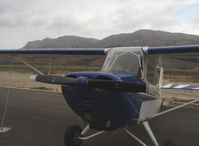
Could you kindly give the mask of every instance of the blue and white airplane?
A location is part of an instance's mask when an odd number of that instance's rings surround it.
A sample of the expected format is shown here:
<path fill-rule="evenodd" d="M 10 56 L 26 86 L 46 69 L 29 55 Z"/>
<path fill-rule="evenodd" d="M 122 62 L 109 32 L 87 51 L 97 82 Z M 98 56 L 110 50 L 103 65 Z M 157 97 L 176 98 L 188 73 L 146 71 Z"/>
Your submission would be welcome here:
<path fill-rule="evenodd" d="M 95 72 L 88 71 L 80 72 L 75 72 L 69 73 L 64 76 L 58 76 L 40 73 L 30 78 L 36 81 L 51 84 L 60 84 L 61 86 L 63 95 L 70 108 L 86 122 L 87 126 L 82 130 L 80 126 L 74 125 L 67 129 L 64 138 L 66 146 L 79 146 L 83 140 L 86 140 L 94 137 L 107 131 L 113 131 L 119 129 L 123 129 L 123 131 L 139 142 L 141 145 L 146 146 L 144 142 L 133 134 L 128 128 L 141 124 L 142 124 L 155 146 L 159 146 L 147 120 L 152 119 L 167 113 L 181 108 L 188 105 L 199 101 L 198 99 L 159 113 L 162 103 L 161 88 L 188 89 L 198 90 L 199 87 L 186 85 L 162 85 L 163 81 L 163 71 L 164 67 L 174 67 L 179 66 L 188 68 L 193 66 L 188 66 L 175 62 L 175 60 L 195 60 L 196 66 L 199 62 L 199 45 L 192 45 L 190 46 L 148 47 L 124 47 L 104 49 L 40 49 L 0 50 L 0 56 L 21 56 L 29 54 L 36 56 L 40 54 L 47 55 L 107 55 L 101 71 Z M 94 129 L 99 131 L 90 135 L 86 135 L 89 129 Z M 164 146 L 173 146 L 172 141 L 165 141 Z M 24 63 L 36 71 L 38 71 L 35 68 L 25 62 Z"/>

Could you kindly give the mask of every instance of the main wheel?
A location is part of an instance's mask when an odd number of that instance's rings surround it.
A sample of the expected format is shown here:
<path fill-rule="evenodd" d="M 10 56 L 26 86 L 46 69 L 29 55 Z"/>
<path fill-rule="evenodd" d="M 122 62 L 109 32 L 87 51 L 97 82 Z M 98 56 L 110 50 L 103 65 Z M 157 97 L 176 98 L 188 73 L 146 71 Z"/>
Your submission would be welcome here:
<path fill-rule="evenodd" d="M 74 125 L 72 126 L 71 126 L 67 129 L 65 133 L 64 140 L 65 146 L 80 146 L 82 142 L 83 141 L 78 138 L 81 133 L 82 130 L 80 126 Z"/>
<path fill-rule="evenodd" d="M 173 140 L 169 139 L 167 140 L 165 140 L 163 144 L 163 146 L 176 146 L 176 145 Z"/>

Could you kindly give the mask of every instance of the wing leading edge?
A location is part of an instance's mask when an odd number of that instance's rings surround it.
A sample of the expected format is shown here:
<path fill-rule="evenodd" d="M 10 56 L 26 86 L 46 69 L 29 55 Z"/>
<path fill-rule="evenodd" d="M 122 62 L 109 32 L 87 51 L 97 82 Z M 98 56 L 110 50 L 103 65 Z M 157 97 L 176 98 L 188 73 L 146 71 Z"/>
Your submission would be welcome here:
<path fill-rule="evenodd" d="M 16 49 L 4 50 L 0 50 L 0 54 L 10 54 L 8 55 L 12 54 L 14 55 L 17 54 L 48 54 L 65 55 L 105 55 L 107 51 L 107 49 L 100 48 L 98 49 L 52 49 L 43 48 L 39 49 Z"/>
<path fill-rule="evenodd" d="M 186 53 L 190 53 L 199 52 L 199 45 L 184 45 L 180 46 L 169 46 L 155 47 L 151 47 L 147 48 L 143 51 L 145 51 L 145 53 L 150 54 L 175 54 Z"/>
<path fill-rule="evenodd" d="M 76 55 L 105 55 L 109 49 L 102 48 L 88 49 L 83 48 L 81 49 L 77 48 L 73 49 L 68 49 L 60 48 L 56 49 L 44 48 L 39 48 L 35 49 L 8 49 L 0 50 L 0 54 L 66 54 L 71 55 L 69 54 Z M 199 45 L 184 45 L 182 46 L 171 46 L 153 47 L 147 47 L 144 49 L 145 53 L 150 54 L 171 54 L 188 53 L 199 52 Z"/>

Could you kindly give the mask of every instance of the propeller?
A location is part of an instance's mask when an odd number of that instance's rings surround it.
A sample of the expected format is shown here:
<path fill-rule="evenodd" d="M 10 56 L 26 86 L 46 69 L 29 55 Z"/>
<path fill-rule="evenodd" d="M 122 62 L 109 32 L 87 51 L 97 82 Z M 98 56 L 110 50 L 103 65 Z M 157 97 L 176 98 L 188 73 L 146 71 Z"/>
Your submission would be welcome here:
<path fill-rule="evenodd" d="M 145 92 L 146 90 L 146 84 L 137 82 L 133 83 L 128 82 L 111 80 L 97 79 L 89 79 L 86 77 L 82 76 L 75 78 L 70 77 L 66 77 L 51 75 L 37 75 L 35 76 L 31 76 L 31 79 L 36 81 L 45 83 L 54 84 L 59 84 L 72 86 L 76 87 L 87 88 L 93 88 L 104 89 L 113 91 L 132 92 Z"/>

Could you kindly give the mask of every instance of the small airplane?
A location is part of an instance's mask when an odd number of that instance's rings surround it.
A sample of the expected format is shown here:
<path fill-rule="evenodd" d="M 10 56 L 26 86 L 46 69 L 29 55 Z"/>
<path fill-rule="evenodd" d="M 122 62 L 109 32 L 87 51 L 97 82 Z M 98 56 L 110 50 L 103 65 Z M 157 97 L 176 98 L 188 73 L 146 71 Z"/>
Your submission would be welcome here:
<path fill-rule="evenodd" d="M 198 64 L 199 52 L 199 45 L 190 45 L 188 46 L 177 46 L 155 47 L 120 47 L 105 49 L 36 49 L 4 50 L 0 50 L 0 55 L 10 55 L 15 57 L 17 56 L 31 54 L 35 56 L 40 54 L 47 55 L 107 55 L 101 71 L 91 71 L 75 72 L 69 73 L 64 76 L 59 76 L 41 73 L 40 71 L 38 75 L 31 76 L 31 79 L 40 82 L 52 84 L 57 84 L 61 85 L 63 95 L 66 101 L 72 110 L 84 120 L 87 124 L 84 129 L 77 125 L 73 125 L 68 128 L 65 133 L 64 140 L 66 146 L 80 146 L 83 140 L 87 140 L 105 132 L 121 129 L 137 141 L 144 146 L 148 145 L 132 133 L 128 128 L 137 126 L 139 124 L 143 125 L 144 128 L 155 146 L 159 146 L 159 144 L 153 133 L 148 121 L 170 112 L 199 101 L 199 99 L 194 100 L 173 108 L 160 112 L 161 104 L 162 106 L 161 88 L 176 89 L 177 86 L 173 85 L 169 85 L 163 86 L 163 69 L 172 66 L 191 67 L 172 61 L 177 59 L 181 61 L 185 59 L 191 62 L 194 60 L 196 64 Z M 199 87 L 195 86 L 178 86 L 178 89 L 187 89 L 199 90 Z M 175 144 L 171 141 L 165 141 L 164 146 L 171 146 Z M 86 135 L 90 128 L 98 131 L 90 135 Z M 22 62 L 36 71 L 37 70 L 26 62 Z"/>

